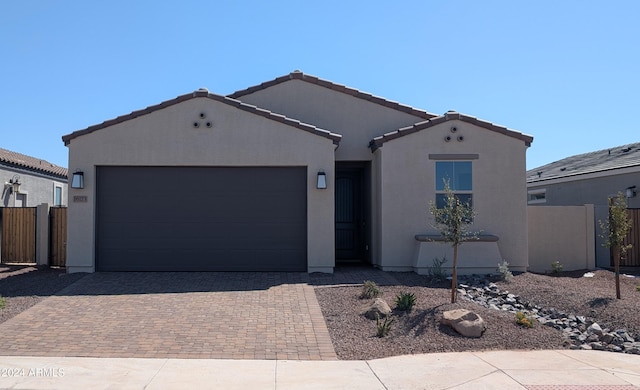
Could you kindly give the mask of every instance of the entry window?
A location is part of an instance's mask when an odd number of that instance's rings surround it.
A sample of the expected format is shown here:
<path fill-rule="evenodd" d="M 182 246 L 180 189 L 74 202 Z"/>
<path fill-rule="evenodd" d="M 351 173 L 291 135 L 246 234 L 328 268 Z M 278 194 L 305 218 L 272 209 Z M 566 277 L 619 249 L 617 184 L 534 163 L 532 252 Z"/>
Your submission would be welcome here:
<path fill-rule="evenodd" d="M 54 206 L 62 206 L 62 187 L 58 186 L 55 186 L 54 191 Z"/>
<path fill-rule="evenodd" d="M 436 161 L 436 206 L 439 208 L 443 208 L 446 202 L 446 196 L 444 192 L 445 188 L 445 182 L 448 182 L 451 190 L 461 203 L 468 203 L 472 205 L 472 161 Z"/>

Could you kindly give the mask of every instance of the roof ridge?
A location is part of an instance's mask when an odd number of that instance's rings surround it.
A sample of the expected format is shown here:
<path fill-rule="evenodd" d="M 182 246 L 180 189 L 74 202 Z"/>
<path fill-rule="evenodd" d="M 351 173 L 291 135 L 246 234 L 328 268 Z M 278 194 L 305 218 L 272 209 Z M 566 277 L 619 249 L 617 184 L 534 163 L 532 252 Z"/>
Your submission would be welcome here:
<path fill-rule="evenodd" d="M 488 121 L 481 120 L 476 117 L 456 112 L 450 110 L 443 114 L 424 121 L 418 122 L 412 125 L 401 128 L 374 138 L 370 141 L 369 146 L 373 151 L 381 147 L 384 143 L 397 138 L 429 128 L 441 123 L 451 120 L 460 120 L 493 131 L 521 140 L 529 147 L 533 140 L 532 136 L 523 133 Z"/>
<path fill-rule="evenodd" d="M 31 156 L 21 153 L 12 151 L 4 148 L 0 148 L 0 163 L 3 164 L 15 167 L 43 173 L 61 178 L 66 178 L 68 175 L 68 169 L 64 167 L 54 164 L 46 160 Z"/>
<path fill-rule="evenodd" d="M 195 98 L 203 97 L 211 99 L 278 122 L 301 129 L 308 132 L 331 139 L 337 145 L 343 136 L 307 123 L 252 105 L 230 97 L 211 93 L 205 89 L 200 89 L 193 92 L 178 96 L 178 97 L 128 113 L 95 125 L 90 126 L 84 129 L 75 131 L 62 137 L 63 142 L 67 145 L 75 138 L 117 124 L 136 118 L 179 103 L 185 101 Z"/>
<path fill-rule="evenodd" d="M 263 82 L 257 85 L 233 92 L 227 96 L 231 98 L 237 99 L 241 97 L 279 84 L 291 80 L 300 80 L 346 94 L 399 111 L 427 119 L 435 117 L 438 115 L 417 108 L 394 101 L 366 92 L 327 80 L 312 75 L 306 74 L 299 70 L 295 70 L 287 75 L 281 76 L 269 81 Z"/>

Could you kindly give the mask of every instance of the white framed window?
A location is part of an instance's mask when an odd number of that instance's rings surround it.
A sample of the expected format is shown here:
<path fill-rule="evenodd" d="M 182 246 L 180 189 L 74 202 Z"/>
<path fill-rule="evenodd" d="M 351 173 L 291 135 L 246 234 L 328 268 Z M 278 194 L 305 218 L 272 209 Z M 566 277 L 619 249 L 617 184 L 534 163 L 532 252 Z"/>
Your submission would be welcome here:
<path fill-rule="evenodd" d="M 529 190 L 528 193 L 528 204 L 539 204 L 546 203 L 546 189 L 536 189 L 534 190 Z"/>
<path fill-rule="evenodd" d="M 63 187 L 55 185 L 57 186 L 54 186 L 54 203 L 53 205 L 57 207 L 62 206 L 62 188 Z"/>
<path fill-rule="evenodd" d="M 472 161 L 436 161 L 435 183 L 436 193 L 436 206 L 440 208 L 444 207 L 446 198 L 445 191 L 445 182 L 448 182 L 450 189 L 463 204 L 468 202 L 471 206 L 473 202 L 473 198 Z"/>

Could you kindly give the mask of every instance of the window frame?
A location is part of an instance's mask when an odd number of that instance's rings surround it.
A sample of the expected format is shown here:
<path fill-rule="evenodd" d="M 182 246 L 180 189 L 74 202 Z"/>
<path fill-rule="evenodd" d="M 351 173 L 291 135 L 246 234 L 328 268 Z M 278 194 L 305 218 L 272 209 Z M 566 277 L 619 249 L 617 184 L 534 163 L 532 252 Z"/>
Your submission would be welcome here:
<path fill-rule="evenodd" d="M 445 163 L 449 163 L 453 164 L 453 172 L 455 172 L 455 166 L 458 163 L 464 163 L 469 165 L 470 183 L 470 189 L 457 189 L 455 181 L 452 185 L 451 178 L 449 182 L 450 188 L 454 195 L 462 202 L 468 202 L 473 208 L 473 161 L 465 159 L 459 159 L 451 160 L 447 159 L 445 160 L 439 160 L 435 161 L 435 197 L 436 207 L 442 208 L 443 196 L 445 193 L 443 183 L 438 183 L 444 179 L 444 177 L 438 177 L 438 164 Z M 453 175 L 455 180 L 455 173 Z M 465 197 L 461 197 L 462 194 Z"/>

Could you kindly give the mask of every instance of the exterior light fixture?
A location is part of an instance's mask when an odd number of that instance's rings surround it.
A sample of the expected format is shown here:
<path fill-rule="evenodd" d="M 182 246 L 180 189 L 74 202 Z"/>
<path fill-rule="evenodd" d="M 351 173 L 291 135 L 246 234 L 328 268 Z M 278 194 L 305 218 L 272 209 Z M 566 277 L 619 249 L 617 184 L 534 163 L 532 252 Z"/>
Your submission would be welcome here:
<path fill-rule="evenodd" d="M 77 171 L 73 173 L 71 187 L 75 189 L 83 189 L 84 187 L 84 175 L 83 171 Z"/>
<path fill-rule="evenodd" d="M 323 171 L 319 171 L 317 175 L 317 189 L 325 189 L 327 188 L 326 175 Z"/>
<path fill-rule="evenodd" d="M 19 193 L 20 191 L 20 184 L 21 186 L 20 180 L 20 176 L 18 175 L 14 175 L 9 181 L 9 183 L 11 186 L 13 192 L 15 193 Z"/>
<path fill-rule="evenodd" d="M 626 189 L 626 197 L 628 198 L 632 198 L 636 196 L 636 187 L 635 185 L 627 188 Z"/>

